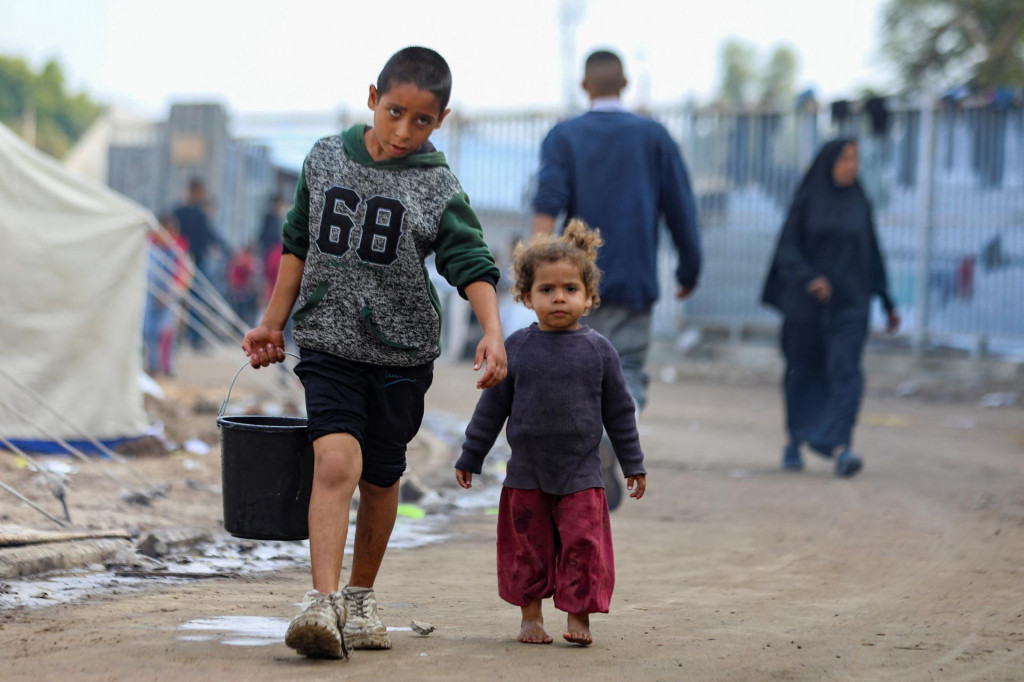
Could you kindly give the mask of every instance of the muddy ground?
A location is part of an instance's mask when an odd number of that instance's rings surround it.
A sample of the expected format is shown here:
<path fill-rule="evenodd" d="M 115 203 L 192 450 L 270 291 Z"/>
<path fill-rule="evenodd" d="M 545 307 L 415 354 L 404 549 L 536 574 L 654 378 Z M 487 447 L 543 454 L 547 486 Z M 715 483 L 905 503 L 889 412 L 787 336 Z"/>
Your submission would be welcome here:
<path fill-rule="evenodd" d="M 390 551 L 377 585 L 382 617 L 395 628 L 426 620 L 437 628 L 429 637 L 395 629 L 391 652 L 358 652 L 350 662 L 310 661 L 293 655 L 279 639 L 309 581 L 305 566 L 235 578 L 156 585 L 140 592 L 103 590 L 80 602 L 0 611 L 0 656 L 3 680 L 310 680 L 348 678 L 394 680 L 636 679 L 657 680 L 1024 680 L 1024 409 L 1020 406 L 982 407 L 984 396 L 1015 386 L 913 385 L 890 375 L 872 374 L 856 440 L 867 466 L 854 480 L 837 480 L 826 461 L 808 457 L 806 472 L 790 475 L 777 470 L 782 433 L 776 371 L 670 368 L 657 378 L 640 427 L 650 474 L 646 499 L 628 502 L 612 515 L 618 579 L 611 614 L 593 616 L 595 645 L 585 650 L 559 641 L 564 615 L 547 606 L 547 621 L 558 642 L 548 646 L 517 644 L 517 610 L 496 597 L 494 560 L 494 519 L 486 505 L 444 516 L 445 542 Z M 77 524 L 92 527 L 218 526 L 222 519 L 215 410 L 238 359 L 183 358 L 182 377 L 163 382 L 168 398 L 150 410 L 166 419 L 168 438 L 180 444 L 193 436 L 213 446 L 210 454 L 132 454 L 129 461 L 147 481 L 172 483 L 170 494 L 145 507 L 118 499 L 120 484 L 106 476 L 135 477 L 111 461 L 79 467 L 68 496 Z M 427 409 L 457 419 L 468 418 L 476 399 L 470 367 L 438 367 Z M 421 442 L 411 458 L 414 471 L 428 484 L 454 496 L 450 464 Z M 55 501 L 8 455 L 1 455 L 0 477 L 55 512 Z M 26 506 L 5 498 L 0 510 L 0 524 L 54 527 Z M 266 387 L 237 389 L 258 397 Z"/>

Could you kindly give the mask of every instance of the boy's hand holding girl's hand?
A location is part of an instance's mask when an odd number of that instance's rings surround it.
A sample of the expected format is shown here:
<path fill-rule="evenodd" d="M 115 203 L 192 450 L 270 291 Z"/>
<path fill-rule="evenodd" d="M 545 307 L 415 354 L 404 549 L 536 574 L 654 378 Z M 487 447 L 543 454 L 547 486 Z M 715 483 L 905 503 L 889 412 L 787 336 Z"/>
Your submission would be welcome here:
<path fill-rule="evenodd" d="M 638 500 L 642 498 L 645 492 L 646 486 L 646 474 L 638 474 L 640 475 L 629 476 L 627 479 L 627 489 L 631 491 L 630 497 Z"/>
<path fill-rule="evenodd" d="M 245 354 L 249 358 L 252 368 L 266 367 L 273 363 L 282 361 L 286 358 L 284 349 L 285 343 L 283 329 L 275 329 L 263 324 L 247 332 L 242 343 L 242 348 Z"/>
<path fill-rule="evenodd" d="M 479 370 L 486 364 L 484 373 L 477 382 L 476 387 L 480 389 L 486 389 L 497 385 L 503 381 L 507 372 L 507 358 L 503 339 L 499 329 L 497 333 L 485 334 L 477 346 L 474 361 L 474 372 Z"/>

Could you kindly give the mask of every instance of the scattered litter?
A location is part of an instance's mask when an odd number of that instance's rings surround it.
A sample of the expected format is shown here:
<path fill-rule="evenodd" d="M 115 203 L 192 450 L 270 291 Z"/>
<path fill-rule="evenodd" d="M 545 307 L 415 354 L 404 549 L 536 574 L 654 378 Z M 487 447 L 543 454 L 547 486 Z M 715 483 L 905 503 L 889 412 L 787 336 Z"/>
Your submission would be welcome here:
<path fill-rule="evenodd" d="M 1018 397 L 1016 392 L 1011 391 L 1009 392 L 995 392 L 986 394 L 980 399 L 979 406 L 984 408 L 1007 407 L 1011 407 L 1015 405 Z"/>
<path fill-rule="evenodd" d="M 749 478 L 753 475 L 749 470 L 738 468 L 736 469 L 731 469 L 728 474 L 729 477 L 738 479 Z"/>
<path fill-rule="evenodd" d="M 134 504 L 149 506 L 151 502 L 149 495 L 142 491 L 136 490 L 122 489 L 118 496 L 120 500 Z"/>
<path fill-rule="evenodd" d="M 203 456 L 209 454 L 211 447 L 197 438 L 191 438 L 184 442 L 183 447 L 185 451 L 191 454 Z"/>
<path fill-rule="evenodd" d="M 682 332 L 677 338 L 675 344 L 675 350 L 682 355 L 684 355 L 697 346 L 701 340 L 702 336 L 701 331 L 697 329 L 689 329 Z"/>
<path fill-rule="evenodd" d="M 186 487 L 195 490 L 217 494 L 222 494 L 223 491 L 221 486 L 215 485 L 207 484 L 191 479 L 185 479 L 185 483 Z"/>
<path fill-rule="evenodd" d="M 79 469 L 66 461 L 52 459 L 48 459 L 43 462 L 42 466 L 47 472 L 59 475 L 69 475 L 78 473 Z M 35 470 L 35 467 L 30 467 L 30 470 Z"/>
<path fill-rule="evenodd" d="M 432 624 L 425 622 L 418 622 L 414 620 L 409 624 L 412 631 L 424 636 L 431 634 L 436 629 Z"/>
<path fill-rule="evenodd" d="M 678 379 L 678 370 L 672 366 L 667 366 L 662 368 L 659 374 L 659 377 L 662 383 L 670 384 L 675 383 Z"/>
<path fill-rule="evenodd" d="M 168 483 L 162 483 L 158 484 L 154 484 L 149 486 L 145 492 L 150 497 L 162 497 L 167 496 L 171 489 L 171 485 Z"/>
<path fill-rule="evenodd" d="M 412 519 L 421 519 L 425 517 L 426 513 L 421 507 L 411 504 L 398 504 L 397 515 L 400 516 Z"/>
<path fill-rule="evenodd" d="M 194 459 L 186 458 L 182 460 L 183 466 L 186 471 L 194 471 L 200 468 L 200 466 Z"/>
<path fill-rule="evenodd" d="M 919 389 L 919 384 L 917 381 L 909 380 L 900 384 L 897 390 L 898 395 L 905 397 L 909 397 L 915 395 Z"/>
<path fill-rule="evenodd" d="M 163 423 L 159 421 L 149 428 L 146 435 L 156 439 L 162 446 L 166 452 L 172 452 L 178 449 L 178 444 L 167 436 Z"/>

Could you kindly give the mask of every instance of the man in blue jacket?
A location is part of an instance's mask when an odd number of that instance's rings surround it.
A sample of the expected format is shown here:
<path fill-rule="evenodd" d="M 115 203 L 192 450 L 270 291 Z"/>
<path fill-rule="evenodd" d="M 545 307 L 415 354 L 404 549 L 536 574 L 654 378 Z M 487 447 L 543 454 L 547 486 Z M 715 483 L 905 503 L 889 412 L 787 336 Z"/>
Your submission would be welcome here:
<path fill-rule="evenodd" d="M 560 214 L 567 220 L 577 217 L 600 230 L 605 242 L 597 261 L 604 274 L 601 285 L 601 306 L 588 316 L 585 323 L 609 339 L 618 352 L 628 388 L 640 412 L 645 404 L 649 378 L 644 369 L 651 337 L 651 310 L 658 297 L 657 259 L 659 223 L 663 218 L 679 257 L 676 273 L 679 300 L 688 296 L 696 286 L 702 264 L 695 205 L 688 174 L 678 147 L 661 123 L 626 111 L 619 98 L 627 83 L 621 59 L 613 52 L 600 50 L 587 57 L 583 85 L 592 105 L 588 112 L 557 124 L 543 141 L 534 211 L 533 232 L 551 233 Z M 615 496 L 609 486 L 610 505 Z M 612 482 L 606 471 L 606 486 Z"/>

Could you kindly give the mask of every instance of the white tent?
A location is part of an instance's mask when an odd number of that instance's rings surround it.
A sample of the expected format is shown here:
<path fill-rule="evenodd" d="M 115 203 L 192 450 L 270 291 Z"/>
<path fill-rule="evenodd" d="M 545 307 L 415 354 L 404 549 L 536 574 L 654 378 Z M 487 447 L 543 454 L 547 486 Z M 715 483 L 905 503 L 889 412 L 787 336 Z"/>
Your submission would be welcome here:
<path fill-rule="evenodd" d="M 79 445 L 84 436 L 76 427 L 86 429 L 87 435 L 108 443 L 142 435 L 148 426 L 138 381 L 141 370 L 141 326 L 146 286 L 147 231 L 156 223 L 150 212 L 109 189 L 69 171 L 0 125 L 0 369 L 16 381 L 0 374 L 0 434 L 27 449 L 44 449 L 54 435 Z M 32 393 L 42 397 L 61 419 L 29 397 Z M 26 413 L 31 416 L 34 426 L 21 419 Z M 18 416 L 4 405 L 17 405 Z"/>

